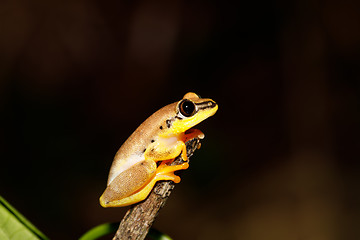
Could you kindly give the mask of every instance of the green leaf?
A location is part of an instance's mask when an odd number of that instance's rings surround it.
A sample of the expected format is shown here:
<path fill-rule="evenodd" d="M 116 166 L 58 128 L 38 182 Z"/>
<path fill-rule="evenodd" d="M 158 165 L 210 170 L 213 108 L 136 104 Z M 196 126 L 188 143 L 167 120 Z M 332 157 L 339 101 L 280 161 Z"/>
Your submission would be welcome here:
<path fill-rule="evenodd" d="M 153 228 L 152 227 L 149 231 L 148 235 L 147 236 L 154 240 L 171 240 L 173 239 L 169 236 Z"/>
<path fill-rule="evenodd" d="M 48 238 L 41 232 L 13 207 L 3 198 L 0 195 L 0 239 L 19 240 L 48 240 Z"/>
<path fill-rule="evenodd" d="M 115 233 L 118 228 L 119 224 L 119 222 L 114 222 L 116 223 L 105 223 L 97 226 L 91 229 L 79 238 L 79 240 L 92 240 L 97 239 L 103 236 L 107 235 L 111 233 Z"/>

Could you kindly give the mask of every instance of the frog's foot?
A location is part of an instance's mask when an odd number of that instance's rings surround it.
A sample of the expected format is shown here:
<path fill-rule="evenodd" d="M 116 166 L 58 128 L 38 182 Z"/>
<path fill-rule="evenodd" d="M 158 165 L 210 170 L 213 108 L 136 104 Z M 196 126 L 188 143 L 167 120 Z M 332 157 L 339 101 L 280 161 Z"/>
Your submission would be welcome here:
<path fill-rule="evenodd" d="M 204 137 L 204 133 L 197 129 L 188 129 L 183 135 L 181 139 L 183 143 L 182 146 L 182 153 L 181 155 L 184 161 L 188 161 L 187 153 L 186 148 L 185 142 L 186 144 L 186 142 L 195 138 L 203 139 Z M 199 149 L 201 146 L 200 141 L 197 148 Z"/>
<path fill-rule="evenodd" d="M 203 132 L 197 129 L 191 129 L 187 130 L 184 134 L 184 138 L 183 141 L 186 142 L 190 140 L 195 138 L 204 139 L 205 136 Z"/>
<path fill-rule="evenodd" d="M 189 166 L 190 165 L 186 162 L 178 165 L 168 166 L 166 163 L 162 162 L 156 170 L 156 174 L 154 179 L 155 181 L 166 180 L 171 180 L 175 182 L 175 183 L 179 183 L 181 179 L 180 178 L 180 177 L 175 175 L 174 172 L 175 171 L 187 169 Z"/>
<path fill-rule="evenodd" d="M 171 173 L 156 175 L 154 179 L 152 179 L 156 182 L 157 181 L 166 180 L 170 180 L 174 182 L 174 183 L 178 183 L 182 180 L 181 179 L 178 175 L 177 177 L 172 171 Z"/>

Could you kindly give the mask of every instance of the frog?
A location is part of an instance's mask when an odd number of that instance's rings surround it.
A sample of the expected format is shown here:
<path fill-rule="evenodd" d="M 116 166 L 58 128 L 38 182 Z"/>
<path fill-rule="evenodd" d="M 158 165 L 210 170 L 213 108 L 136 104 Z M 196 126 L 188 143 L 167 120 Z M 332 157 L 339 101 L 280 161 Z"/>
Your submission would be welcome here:
<path fill-rule="evenodd" d="M 200 130 L 192 128 L 193 127 L 209 117 L 213 116 L 218 111 L 218 104 L 210 98 L 202 98 L 198 95 L 192 92 L 187 92 L 181 100 L 168 105 L 155 112 L 140 125 L 121 146 L 115 155 L 108 176 L 107 186 L 100 198 L 100 205 L 105 208 L 110 207 L 121 207 L 128 206 L 143 201 L 149 194 L 155 185 L 156 182 L 169 180 L 178 183 L 181 181 L 180 177 L 174 174 L 175 171 L 188 169 L 189 165 L 185 142 L 195 138 L 204 139 L 204 134 Z M 180 154 L 184 162 L 176 165 L 170 165 Z"/>

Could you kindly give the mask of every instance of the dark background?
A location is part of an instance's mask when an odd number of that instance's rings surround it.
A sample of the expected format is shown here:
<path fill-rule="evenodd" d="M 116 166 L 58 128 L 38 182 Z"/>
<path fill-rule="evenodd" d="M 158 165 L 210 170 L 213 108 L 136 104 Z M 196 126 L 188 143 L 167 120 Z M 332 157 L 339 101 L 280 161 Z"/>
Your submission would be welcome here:
<path fill-rule="evenodd" d="M 335 0 L 315 1 L 308 0 L 286 1 L 160 1 L 44 1 L 5 0 L 0 2 L 0 108 L 1 112 L 0 143 L 0 193 L 51 239 L 75 239 L 91 227 L 101 223 L 121 220 L 127 208 L 103 209 L 97 201 L 106 185 L 107 175 L 115 152 L 138 125 L 160 107 L 179 100 L 188 90 L 213 99 L 220 105 L 218 113 L 198 126 L 206 135 L 201 148 L 191 160 L 190 168 L 182 173 L 182 179 L 155 222 L 155 227 L 177 239 L 197 239 L 286 240 L 291 239 L 312 240 L 359 239 L 360 203 L 359 173 L 360 31 L 360 1 Z"/>

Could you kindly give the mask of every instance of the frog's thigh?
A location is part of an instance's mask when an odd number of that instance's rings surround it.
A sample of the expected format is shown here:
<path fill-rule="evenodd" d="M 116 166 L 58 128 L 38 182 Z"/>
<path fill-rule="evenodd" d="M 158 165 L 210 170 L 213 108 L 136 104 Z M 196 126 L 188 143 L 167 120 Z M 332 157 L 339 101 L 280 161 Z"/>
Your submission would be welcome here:
<path fill-rule="evenodd" d="M 157 167 L 155 162 L 151 160 L 145 160 L 136 164 L 130 168 L 121 173 L 108 185 L 103 194 L 100 198 L 100 202 L 102 206 L 106 207 L 119 206 L 125 206 L 137 202 L 137 199 L 133 197 L 129 198 L 134 193 L 138 191 L 145 185 L 151 181 L 151 179 L 155 177 Z"/>
<path fill-rule="evenodd" d="M 162 140 L 151 146 L 145 151 L 144 155 L 146 159 L 150 159 L 154 161 L 159 161 L 164 160 L 173 159 L 180 155 L 182 152 L 186 154 L 186 148 L 185 144 L 182 140 L 178 140 L 173 143 L 169 144 L 166 140 Z M 187 158 L 185 155 L 185 159 L 183 155 L 184 160 L 187 160 Z"/>
<path fill-rule="evenodd" d="M 188 163 L 183 163 L 183 164 L 171 166 L 167 166 L 166 164 L 161 164 L 156 171 L 155 176 L 142 188 L 135 193 L 129 196 L 117 201 L 110 203 L 111 204 L 106 206 L 111 207 L 116 207 L 127 206 L 141 201 L 145 199 L 149 194 L 153 188 L 156 182 L 162 180 L 170 180 L 175 182 L 176 183 L 180 182 L 180 177 L 176 176 L 174 173 L 174 171 L 180 170 L 189 168 L 188 167 Z"/>
<path fill-rule="evenodd" d="M 185 163 L 177 165 L 169 166 L 165 164 L 162 164 L 157 168 L 155 177 L 151 179 L 151 181 L 146 185 L 138 192 L 122 200 L 123 206 L 129 205 L 143 200 L 148 196 L 157 181 L 166 180 L 170 180 L 176 183 L 180 183 L 180 177 L 175 175 L 174 171 L 186 169 L 189 167 L 189 163 Z"/>

